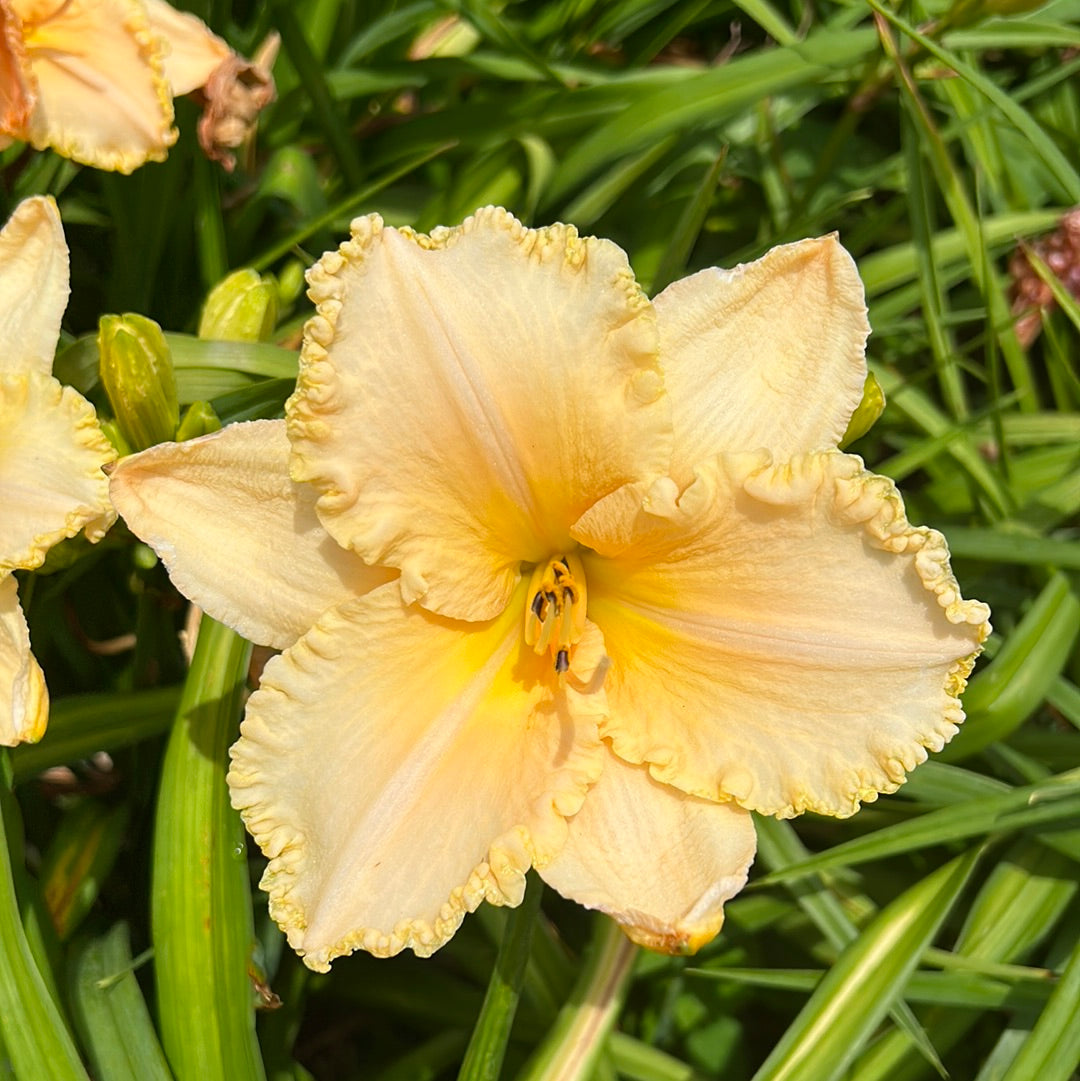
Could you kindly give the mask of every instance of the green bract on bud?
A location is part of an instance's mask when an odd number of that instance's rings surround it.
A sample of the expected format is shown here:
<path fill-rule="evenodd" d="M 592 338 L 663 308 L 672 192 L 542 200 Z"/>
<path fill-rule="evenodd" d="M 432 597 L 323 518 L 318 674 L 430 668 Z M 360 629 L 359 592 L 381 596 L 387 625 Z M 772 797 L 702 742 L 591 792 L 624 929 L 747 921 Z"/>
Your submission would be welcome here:
<path fill-rule="evenodd" d="M 272 279 L 261 277 L 254 269 L 246 268 L 231 273 L 212 289 L 205 303 L 197 334 L 202 339 L 252 342 L 269 340 L 273 333 L 277 318 L 277 289 Z"/>
<path fill-rule="evenodd" d="M 181 442 L 212 433 L 221 429 L 222 425 L 220 419 L 208 401 L 196 401 L 189 406 L 181 419 L 175 435 L 175 441 Z"/>
<path fill-rule="evenodd" d="M 862 398 L 851 418 L 839 445 L 843 449 L 868 432 L 881 415 L 885 406 L 884 392 L 873 373 L 868 373 L 865 380 Z"/>
<path fill-rule="evenodd" d="M 131 448 L 136 451 L 173 439 L 179 419 L 177 390 L 170 351 L 160 327 L 153 321 L 140 315 L 128 313 L 120 316 L 110 315 L 102 316 L 99 322 L 98 343 L 101 380 L 109 398 L 120 434 Z"/>

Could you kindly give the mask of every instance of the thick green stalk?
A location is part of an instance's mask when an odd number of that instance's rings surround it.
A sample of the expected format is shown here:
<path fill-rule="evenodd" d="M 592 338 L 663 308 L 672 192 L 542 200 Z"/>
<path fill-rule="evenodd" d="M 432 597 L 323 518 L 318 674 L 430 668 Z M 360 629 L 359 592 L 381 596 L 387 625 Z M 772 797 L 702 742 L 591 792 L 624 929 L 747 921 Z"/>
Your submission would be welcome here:
<path fill-rule="evenodd" d="M 254 997 L 248 971 L 254 937 L 243 832 L 239 817 L 230 807 L 225 782 L 227 748 L 235 737 L 251 646 L 233 632 L 203 616 L 193 659 L 165 757 L 158 801 L 153 858 L 152 924 L 159 1019 L 163 1045 L 177 1081 L 263 1081 L 265 1075 L 254 1031 Z"/>
<path fill-rule="evenodd" d="M 568 1002 L 561 1011 L 550 1032 L 519 1076 L 517 1081 L 582 1081 L 590 1077 L 621 1008 L 630 982 L 637 949 L 626 937 L 615 922 L 604 916 L 598 916 L 593 938 L 583 968 Z"/>

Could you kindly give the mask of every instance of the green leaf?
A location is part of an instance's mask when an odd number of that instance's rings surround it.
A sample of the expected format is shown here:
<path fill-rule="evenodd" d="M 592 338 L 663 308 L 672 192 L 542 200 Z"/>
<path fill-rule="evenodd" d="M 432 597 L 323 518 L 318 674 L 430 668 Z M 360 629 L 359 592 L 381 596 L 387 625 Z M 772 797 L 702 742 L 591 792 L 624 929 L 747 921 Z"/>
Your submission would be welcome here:
<path fill-rule="evenodd" d="M 20 785 L 53 765 L 69 763 L 88 757 L 105 747 L 115 750 L 152 737 L 168 729 L 175 714 L 181 691 L 179 685 L 142 691 L 78 695 L 58 699 L 51 703 L 49 724 L 44 737 L 38 744 L 21 744 L 11 752 L 15 782 Z"/>
<path fill-rule="evenodd" d="M 498 1081 L 502 1064 L 521 993 L 534 928 L 544 885 L 534 873 L 528 879 L 524 902 L 510 913 L 480 1014 L 469 1043 L 458 1077 L 459 1081 Z"/>
<path fill-rule="evenodd" d="M 0 1037 L 19 1081 L 88 1081 L 76 1047 L 31 953 L 22 924 L 12 874 L 11 855 L 7 841 L 0 838 Z M 0 796 L 5 832 L 21 828 L 13 796 L 9 789 L 10 769 L 7 752 L 0 752 L 4 775 Z"/>
<path fill-rule="evenodd" d="M 946 807 L 834 846 L 826 851 L 766 875 L 765 882 L 784 881 L 827 870 L 923 849 L 933 845 L 955 842 L 991 833 L 996 834 L 1037 827 L 1044 824 L 1067 822 L 1080 811 L 1080 770 L 1074 770 L 1039 784 L 1011 789 L 1007 792 Z"/>
<path fill-rule="evenodd" d="M 1080 942 L 1078 942 L 1046 1007 L 1001 1081 L 1027 1081 L 1036 1077 L 1040 1081 L 1070 1081 L 1080 1064 L 1080 962 Z"/>
<path fill-rule="evenodd" d="M 101 937 L 83 942 L 73 953 L 69 967 L 69 987 L 73 1016 L 97 1081 L 173 1081 L 133 970 L 134 964 L 130 952 L 128 929 L 125 923 L 117 923 Z"/>
<path fill-rule="evenodd" d="M 971 680 L 963 699 L 968 718 L 958 734 L 939 756 L 940 761 L 962 760 L 997 740 L 1005 738 L 1021 724 L 1043 700 L 1069 659 L 1080 628 L 1080 601 L 1065 574 L 1055 573 L 1048 582 L 989 666 Z"/>
<path fill-rule="evenodd" d="M 833 1081 L 841 1076 L 902 992 L 924 948 L 932 941 L 975 866 L 980 851 L 974 849 L 927 876 L 882 910 L 832 967 L 757 1073 L 752 1081 Z"/>
<path fill-rule="evenodd" d="M 159 1023 L 166 1054 L 177 1081 L 264 1081 L 265 1076 L 255 1035 L 252 984 L 250 974 L 254 936 L 243 828 L 237 813 L 230 807 L 225 780 L 228 746 L 235 739 L 251 646 L 237 635 L 204 615 L 162 770 L 153 847 L 152 924 Z"/>

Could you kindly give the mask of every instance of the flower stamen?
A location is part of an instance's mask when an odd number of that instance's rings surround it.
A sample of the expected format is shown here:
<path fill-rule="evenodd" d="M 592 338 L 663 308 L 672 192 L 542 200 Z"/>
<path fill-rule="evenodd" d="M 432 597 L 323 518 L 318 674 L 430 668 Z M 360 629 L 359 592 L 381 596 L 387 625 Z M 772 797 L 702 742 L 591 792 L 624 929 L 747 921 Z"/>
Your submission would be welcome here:
<path fill-rule="evenodd" d="M 586 613 L 586 594 L 584 568 L 579 557 L 573 554 L 555 556 L 545 564 L 538 564 L 533 571 L 528 592 L 530 600 L 525 613 L 525 641 L 539 654 L 549 651 L 553 657 L 555 670 L 561 676 L 568 671 L 573 646 L 580 640 L 584 632 Z"/>

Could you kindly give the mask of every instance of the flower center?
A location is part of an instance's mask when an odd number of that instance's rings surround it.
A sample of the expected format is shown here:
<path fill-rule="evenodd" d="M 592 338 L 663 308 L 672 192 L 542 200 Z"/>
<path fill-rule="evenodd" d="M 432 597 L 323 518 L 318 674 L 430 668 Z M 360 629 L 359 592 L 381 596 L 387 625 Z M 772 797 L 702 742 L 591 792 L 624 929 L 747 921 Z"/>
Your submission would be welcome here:
<path fill-rule="evenodd" d="M 554 557 L 545 564 L 536 565 L 531 578 L 528 593 L 528 603 L 525 614 L 525 641 L 539 654 L 549 651 L 554 659 L 555 670 L 561 675 L 568 671 L 572 648 L 581 638 L 584 632 L 586 615 L 586 593 L 584 568 L 579 557 L 573 553 Z"/>

